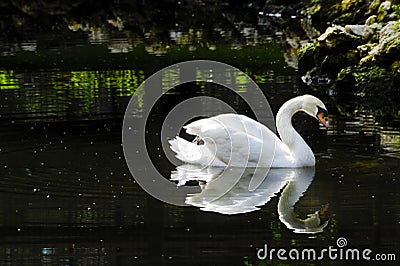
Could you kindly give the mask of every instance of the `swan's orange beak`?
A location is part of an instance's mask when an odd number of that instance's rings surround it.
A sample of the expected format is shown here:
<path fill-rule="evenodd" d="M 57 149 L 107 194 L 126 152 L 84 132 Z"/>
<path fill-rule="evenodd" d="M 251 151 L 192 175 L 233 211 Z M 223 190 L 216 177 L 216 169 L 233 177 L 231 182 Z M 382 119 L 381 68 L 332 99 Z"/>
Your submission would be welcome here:
<path fill-rule="evenodd" d="M 324 117 L 324 113 L 322 112 L 321 112 L 317 114 L 317 116 L 320 122 L 326 127 L 328 127 L 328 123 L 325 119 Z"/>

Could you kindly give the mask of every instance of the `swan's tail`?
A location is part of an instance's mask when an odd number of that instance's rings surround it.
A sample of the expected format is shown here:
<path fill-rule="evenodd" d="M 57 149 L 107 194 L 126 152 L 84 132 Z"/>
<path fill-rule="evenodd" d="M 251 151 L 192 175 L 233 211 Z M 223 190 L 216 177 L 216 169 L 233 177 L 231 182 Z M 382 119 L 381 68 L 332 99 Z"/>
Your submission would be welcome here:
<path fill-rule="evenodd" d="M 210 149 L 205 145 L 199 145 L 195 142 L 190 142 L 184 139 L 179 137 L 175 137 L 175 138 L 169 141 L 171 149 L 176 153 L 176 157 L 180 160 L 187 163 L 193 164 L 220 166 L 224 164 L 214 157 L 216 156 L 211 153 Z"/>
<path fill-rule="evenodd" d="M 201 156 L 201 153 L 199 148 L 197 144 L 195 143 L 190 142 L 184 139 L 179 137 L 175 137 L 174 139 L 170 140 L 169 141 L 171 149 L 176 153 L 176 157 L 180 160 L 184 162 L 191 163 L 196 163 Z"/>

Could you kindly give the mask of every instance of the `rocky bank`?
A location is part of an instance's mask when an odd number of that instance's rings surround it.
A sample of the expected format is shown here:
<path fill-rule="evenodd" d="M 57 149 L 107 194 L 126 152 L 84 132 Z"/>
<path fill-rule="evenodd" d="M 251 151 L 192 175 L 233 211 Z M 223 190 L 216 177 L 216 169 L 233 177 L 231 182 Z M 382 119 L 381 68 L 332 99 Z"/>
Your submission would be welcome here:
<path fill-rule="evenodd" d="M 317 25 L 324 25 L 323 21 L 331 23 L 326 29 L 316 27 L 315 31 L 325 31 L 312 42 L 305 43 L 298 51 L 299 61 L 299 70 L 303 77 L 302 78 L 308 85 L 328 90 L 332 93 L 338 94 L 350 92 L 365 95 L 376 95 L 399 94 L 400 90 L 400 1 L 362 0 L 352 0 L 332 1 L 312 0 L 302 12 L 307 16 Z"/>

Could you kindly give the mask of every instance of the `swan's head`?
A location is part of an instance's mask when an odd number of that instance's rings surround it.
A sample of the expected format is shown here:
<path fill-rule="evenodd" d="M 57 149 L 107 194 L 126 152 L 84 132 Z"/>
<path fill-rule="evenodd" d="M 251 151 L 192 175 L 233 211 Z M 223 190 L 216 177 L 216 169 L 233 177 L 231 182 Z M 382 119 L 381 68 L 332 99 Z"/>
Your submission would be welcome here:
<path fill-rule="evenodd" d="M 303 98 L 301 99 L 302 103 L 302 110 L 308 114 L 313 117 L 315 117 L 326 127 L 328 127 L 328 123 L 325 119 L 328 114 L 328 112 L 323 102 L 319 99 L 311 95 L 304 95 L 299 97 Z"/>

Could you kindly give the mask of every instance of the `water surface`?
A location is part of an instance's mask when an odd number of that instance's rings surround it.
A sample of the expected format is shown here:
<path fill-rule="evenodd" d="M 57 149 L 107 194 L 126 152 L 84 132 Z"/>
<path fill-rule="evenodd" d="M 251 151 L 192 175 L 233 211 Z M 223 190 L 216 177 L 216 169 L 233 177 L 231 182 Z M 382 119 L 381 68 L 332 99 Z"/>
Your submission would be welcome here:
<path fill-rule="evenodd" d="M 256 256 L 257 249 L 266 243 L 271 247 L 325 248 L 336 245 L 338 237 L 346 238 L 350 247 L 369 248 L 376 252 L 395 253 L 399 250 L 400 197 L 399 190 L 400 128 L 399 111 L 396 99 L 370 99 L 349 95 L 344 97 L 319 93 L 301 83 L 301 79 L 288 62 L 288 50 L 275 35 L 266 36 L 256 43 L 250 41 L 236 45 L 219 43 L 206 47 L 190 48 L 194 40 L 181 44 L 176 38 L 186 32 L 170 36 L 177 46 L 132 45 L 132 41 L 123 36 L 115 46 L 115 38 L 100 39 L 96 42 L 86 42 L 84 37 L 68 39 L 67 45 L 53 47 L 37 45 L 54 36 L 42 34 L 42 39 L 30 42 L 17 41 L 19 50 L 4 46 L 0 76 L 0 265 L 278 265 L 279 261 L 259 261 Z M 269 101 L 274 114 L 286 100 L 304 93 L 312 93 L 324 100 L 330 112 L 330 129 L 322 129 L 315 119 L 302 114 L 296 114 L 293 123 L 315 153 L 317 161 L 312 180 L 294 206 L 294 214 L 303 219 L 309 214 L 329 203 L 329 223 L 319 234 L 298 234 L 280 219 L 278 209 L 279 199 L 284 193 L 282 188 L 252 211 L 229 215 L 192 206 L 180 207 L 163 203 L 151 197 L 138 186 L 126 166 L 121 145 L 122 118 L 129 99 L 144 80 L 161 68 L 180 61 L 205 58 L 225 62 L 241 69 L 257 82 Z M 176 103 L 193 96 L 208 95 L 222 99 L 230 104 L 239 112 L 253 117 L 253 113 L 239 97 L 219 87 L 206 84 L 186 84 L 163 96 L 152 113 L 149 126 L 147 143 L 150 155 L 158 170 L 167 178 L 177 169 L 166 160 L 162 149 L 159 134 L 163 117 Z M 174 82 L 174 76 L 166 75 L 165 82 Z M 250 27 L 244 37 L 255 36 Z M 243 93 L 251 94 L 243 83 Z M 315 263 L 305 261 L 297 264 L 310 265 Z"/>

